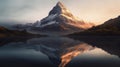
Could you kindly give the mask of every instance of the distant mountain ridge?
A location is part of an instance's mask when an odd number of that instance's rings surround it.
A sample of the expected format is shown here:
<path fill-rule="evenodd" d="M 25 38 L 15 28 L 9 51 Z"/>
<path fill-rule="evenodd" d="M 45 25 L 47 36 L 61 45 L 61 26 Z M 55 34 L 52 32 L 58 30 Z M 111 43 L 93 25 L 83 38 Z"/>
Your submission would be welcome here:
<path fill-rule="evenodd" d="M 28 32 L 24 30 L 22 31 L 14 30 L 10 30 L 4 27 L 0 26 L 0 38 L 9 37 L 22 36 L 22 37 L 27 36 L 25 37 L 30 36 L 36 36 L 36 35 L 29 33 Z"/>
<path fill-rule="evenodd" d="M 85 31 L 77 33 L 71 34 L 72 35 L 120 35 L 120 16 L 116 17 L 118 18 L 111 19 L 107 21 L 102 24 L 95 27 L 93 27 Z"/>

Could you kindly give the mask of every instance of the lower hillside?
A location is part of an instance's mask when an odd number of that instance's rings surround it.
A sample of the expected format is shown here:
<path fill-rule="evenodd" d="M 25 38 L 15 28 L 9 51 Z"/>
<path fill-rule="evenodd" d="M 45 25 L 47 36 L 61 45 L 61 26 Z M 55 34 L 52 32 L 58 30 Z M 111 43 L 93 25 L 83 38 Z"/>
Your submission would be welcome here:
<path fill-rule="evenodd" d="M 120 35 L 120 16 L 114 19 L 111 19 L 105 22 L 104 24 L 94 27 L 91 28 L 82 32 L 71 34 L 72 35 Z"/>
<path fill-rule="evenodd" d="M 3 37 L 10 37 L 21 36 L 25 37 L 30 36 L 39 36 L 41 35 L 36 35 L 29 33 L 28 32 L 24 30 L 22 31 L 14 30 L 10 30 L 4 27 L 0 26 L 0 38 Z"/>

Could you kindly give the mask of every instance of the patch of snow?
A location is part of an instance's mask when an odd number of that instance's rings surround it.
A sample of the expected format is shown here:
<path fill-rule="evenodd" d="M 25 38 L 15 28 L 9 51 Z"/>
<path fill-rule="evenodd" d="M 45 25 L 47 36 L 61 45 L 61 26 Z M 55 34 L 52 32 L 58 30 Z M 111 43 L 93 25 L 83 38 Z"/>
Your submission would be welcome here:
<path fill-rule="evenodd" d="M 37 20 L 36 24 L 35 22 L 33 26 L 38 27 L 42 27 L 56 23 L 56 21 L 51 21 L 52 20 L 59 14 L 51 14 L 53 15 L 48 15 L 50 16 L 46 17 L 44 21 L 49 21 L 49 20 L 52 22 L 49 22 L 43 25 L 41 25 L 42 19 L 41 22 L 38 22 Z"/>
<path fill-rule="evenodd" d="M 53 14 L 51 15 L 50 15 L 44 20 L 48 21 L 46 20 L 52 20 L 59 14 Z"/>
<path fill-rule="evenodd" d="M 57 23 L 56 21 L 51 21 L 46 24 L 39 26 L 40 27 L 44 27 L 48 25 L 51 25 Z"/>

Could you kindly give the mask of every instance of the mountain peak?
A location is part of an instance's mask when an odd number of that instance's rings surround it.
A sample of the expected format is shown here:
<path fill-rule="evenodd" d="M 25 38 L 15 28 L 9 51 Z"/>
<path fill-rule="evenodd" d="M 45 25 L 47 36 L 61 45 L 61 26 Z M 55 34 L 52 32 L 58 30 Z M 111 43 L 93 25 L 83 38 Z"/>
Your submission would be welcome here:
<path fill-rule="evenodd" d="M 59 1 L 56 5 L 56 6 L 65 7 L 63 3 Z"/>
<path fill-rule="evenodd" d="M 39 22 L 34 23 L 34 25 L 31 29 L 32 31 L 46 34 L 47 36 L 50 31 L 51 33 L 51 35 L 63 35 L 79 31 L 82 31 L 91 27 L 92 25 L 93 27 L 93 25 L 86 23 L 85 23 L 82 21 L 81 21 L 75 16 L 65 7 L 63 3 L 59 2 L 52 8 L 52 9 L 49 13 L 47 17 L 44 18 Z"/>
<path fill-rule="evenodd" d="M 62 2 L 59 1 L 56 5 L 57 6 L 53 6 L 55 7 L 50 11 L 49 15 L 56 14 L 62 14 L 67 12 L 68 10 L 67 9 Z"/>

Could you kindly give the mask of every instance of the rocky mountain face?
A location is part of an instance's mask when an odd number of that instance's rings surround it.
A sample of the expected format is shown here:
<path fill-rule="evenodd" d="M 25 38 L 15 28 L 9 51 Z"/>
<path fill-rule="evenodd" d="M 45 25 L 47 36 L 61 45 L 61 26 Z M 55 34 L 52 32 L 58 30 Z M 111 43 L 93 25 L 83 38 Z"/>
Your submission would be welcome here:
<path fill-rule="evenodd" d="M 98 26 L 94 27 L 91 28 L 85 31 L 73 34 L 71 35 L 82 35 L 80 34 L 85 35 L 83 34 L 87 35 L 86 34 L 92 35 L 90 34 L 95 35 L 99 35 L 97 34 L 102 35 L 119 35 L 120 33 L 120 16 L 116 17 L 118 18 L 111 19 Z"/>
<path fill-rule="evenodd" d="M 71 33 L 85 30 L 92 27 L 94 25 L 90 23 L 85 23 L 85 22 L 80 20 L 71 13 L 61 2 L 58 2 L 54 8 L 49 12 L 48 16 L 44 18 L 40 21 L 36 21 L 33 25 L 29 30 L 30 32 L 34 32 L 48 34 L 55 34 L 59 35 L 63 34 L 67 34 Z"/>

